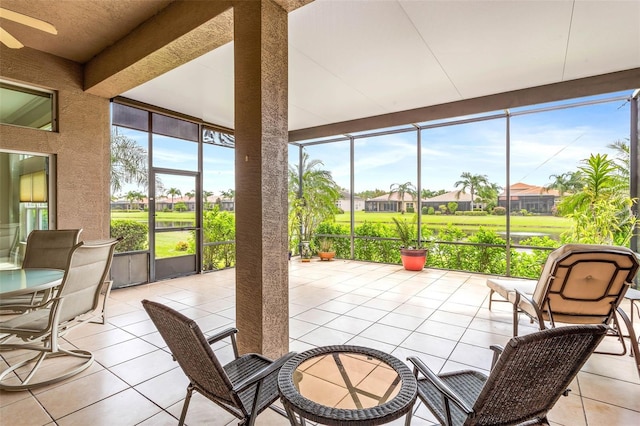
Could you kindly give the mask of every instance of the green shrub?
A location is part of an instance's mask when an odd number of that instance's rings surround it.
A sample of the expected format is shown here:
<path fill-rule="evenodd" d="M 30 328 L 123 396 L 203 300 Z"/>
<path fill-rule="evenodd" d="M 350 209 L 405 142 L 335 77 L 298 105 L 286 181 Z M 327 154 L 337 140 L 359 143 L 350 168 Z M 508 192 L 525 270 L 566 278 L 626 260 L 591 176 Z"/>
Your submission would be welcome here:
<path fill-rule="evenodd" d="M 481 210 L 476 210 L 472 211 L 456 211 L 455 214 L 457 216 L 484 216 L 488 215 L 488 212 Z"/>
<path fill-rule="evenodd" d="M 117 238 L 121 237 L 122 239 L 116 246 L 116 252 L 124 252 L 146 250 L 148 242 L 148 225 L 145 223 L 139 222 L 132 220 L 111 220 L 110 233 L 112 238 Z"/>
<path fill-rule="evenodd" d="M 428 208 L 425 206 L 426 207 L 422 207 L 421 212 L 423 215 L 427 215 L 429 210 L 429 209 L 433 209 L 433 207 Z"/>
<path fill-rule="evenodd" d="M 189 248 L 189 243 L 188 243 L 184 241 L 181 241 L 176 244 L 176 251 L 187 251 Z"/>
<path fill-rule="evenodd" d="M 502 216 L 506 215 L 506 208 L 504 207 L 498 206 L 493 209 L 493 214 Z"/>
<path fill-rule="evenodd" d="M 436 213 L 434 207 L 429 207 L 427 212 L 426 214 L 430 215 L 434 215 Z"/>
<path fill-rule="evenodd" d="M 183 212 L 188 210 L 187 205 L 183 202 L 179 202 L 174 205 L 174 210 L 179 212 Z"/>
<path fill-rule="evenodd" d="M 456 202 L 450 202 L 447 204 L 447 208 L 450 213 L 455 214 L 458 208 L 458 203 Z"/>
<path fill-rule="evenodd" d="M 205 244 L 203 248 L 202 260 L 203 270 L 213 270 L 231 267 L 235 265 L 235 216 L 231 213 L 227 211 L 220 211 L 218 205 L 214 205 L 212 210 L 203 211 L 203 232 Z M 192 250 L 195 250 L 195 231 L 192 232 L 189 243 Z M 233 241 L 229 243 L 206 245 L 208 243 L 224 242 L 226 241 Z"/>

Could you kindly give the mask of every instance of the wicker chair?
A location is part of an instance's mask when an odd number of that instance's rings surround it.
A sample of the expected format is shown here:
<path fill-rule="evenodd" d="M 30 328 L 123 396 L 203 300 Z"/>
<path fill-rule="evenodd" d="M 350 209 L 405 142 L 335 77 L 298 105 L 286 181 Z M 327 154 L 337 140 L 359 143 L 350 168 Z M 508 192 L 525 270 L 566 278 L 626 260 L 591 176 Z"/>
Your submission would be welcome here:
<path fill-rule="evenodd" d="M 173 356 L 189 379 L 186 397 L 179 422 L 181 426 L 184 422 L 193 390 L 198 392 L 241 420 L 240 425 L 253 425 L 257 416 L 274 402 L 279 396 L 277 384 L 278 373 L 281 367 L 294 353 L 290 353 L 275 361 L 257 354 L 238 355 L 235 337 L 238 329 L 230 328 L 207 339 L 194 321 L 167 306 L 144 299 L 142 304 L 166 343 Z M 235 359 L 224 366 L 220 363 L 210 345 L 225 338 L 231 338 Z"/>
<path fill-rule="evenodd" d="M 616 326 L 608 333 L 616 336 L 622 344 L 622 352 L 605 352 L 612 355 L 626 355 L 627 349 L 624 337 L 630 337 L 631 352 L 635 357 L 636 367 L 640 376 L 640 352 L 632 323 L 627 315 L 619 306 L 637 273 L 639 265 L 636 254 L 628 248 L 615 246 L 567 244 L 552 252 L 548 257 L 539 280 L 535 281 L 510 280 L 489 278 L 486 283 L 491 289 L 490 299 L 495 290 L 513 304 L 513 335 L 517 337 L 520 312 L 527 315 L 532 322 L 536 322 L 541 330 L 548 326 L 555 327 L 558 323 L 567 324 L 612 324 Z M 619 317 L 623 320 L 627 331 L 626 336 L 620 325 Z"/>
<path fill-rule="evenodd" d="M 22 265 L 23 269 L 43 268 L 64 270 L 67 265 L 67 261 L 71 250 L 79 241 L 81 229 L 70 229 L 66 230 L 35 230 L 30 233 L 27 240 L 25 255 Z M 0 310 L 12 312 L 15 311 L 23 312 L 30 309 L 30 305 L 36 305 L 44 302 L 51 297 L 52 292 L 49 290 L 28 295 L 23 295 L 0 299 Z M 6 305 L 15 306 L 21 306 L 22 308 L 7 309 Z"/>
<path fill-rule="evenodd" d="M 489 376 L 474 370 L 457 371 L 437 375 L 415 356 L 407 358 L 413 364 L 416 377 L 422 374 L 418 381 L 418 396 L 443 425 L 485 425 L 548 424 L 546 416 L 561 396 L 569 394 L 568 386 L 606 333 L 607 325 L 584 325 L 548 329 L 521 337 L 514 337 L 507 344 L 505 349 L 493 345 L 494 357 Z"/>
<path fill-rule="evenodd" d="M 0 375 L 0 389 L 16 391 L 36 388 L 58 382 L 79 373 L 90 366 L 93 361 L 93 356 L 90 352 L 80 349 L 64 349 L 59 344 L 60 336 L 69 330 L 87 322 L 92 318 L 99 306 L 100 292 L 110 269 L 115 245 L 118 240 L 114 239 L 95 243 L 80 242 L 71 249 L 62 283 L 58 288 L 54 297 L 36 306 L 31 306 L 29 311 L 0 323 L 0 333 L 6 334 L 4 342 L 8 342 L 18 338 L 27 343 L 4 343 L 0 345 L 0 350 L 16 349 L 36 351 L 37 355 L 17 363 L 4 370 Z M 85 360 L 71 369 L 52 375 L 50 371 L 41 374 L 37 374 L 46 359 L 61 356 L 71 356 Z"/>

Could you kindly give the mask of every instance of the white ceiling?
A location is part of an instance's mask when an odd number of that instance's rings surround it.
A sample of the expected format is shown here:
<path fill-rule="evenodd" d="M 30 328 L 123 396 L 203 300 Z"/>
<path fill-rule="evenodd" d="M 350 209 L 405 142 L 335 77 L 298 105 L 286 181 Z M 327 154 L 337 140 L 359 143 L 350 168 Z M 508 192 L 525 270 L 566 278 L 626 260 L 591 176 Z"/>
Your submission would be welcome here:
<path fill-rule="evenodd" d="M 640 1 L 584 0 L 529 1 L 525 0 L 490 1 L 317 0 L 289 14 L 289 131 L 461 100 L 640 67 Z M 233 44 L 228 44 L 134 89 L 126 92 L 122 96 L 193 116 L 208 122 L 233 128 Z"/>

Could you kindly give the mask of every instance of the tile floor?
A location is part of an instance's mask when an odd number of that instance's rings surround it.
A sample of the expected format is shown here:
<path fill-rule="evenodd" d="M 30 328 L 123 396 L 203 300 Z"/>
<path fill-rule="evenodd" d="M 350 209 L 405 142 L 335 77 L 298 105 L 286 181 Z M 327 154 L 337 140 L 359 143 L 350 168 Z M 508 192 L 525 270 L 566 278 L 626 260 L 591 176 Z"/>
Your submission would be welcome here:
<path fill-rule="evenodd" d="M 403 360 L 409 355 L 418 355 L 435 371 L 471 368 L 487 371 L 491 358 L 490 344 L 505 344 L 511 334 L 511 317 L 508 304 L 496 303 L 492 311 L 487 310 L 487 289 L 484 276 L 452 271 L 426 270 L 418 273 L 405 271 L 399 266 L 347 261 L 301 263 L 294 259 L 290 263 L 290 350 L 302 351 L 315 346 L 346 343 L 371 347 L 388 352 Z M 177 425 L 187 383 L 186 378 L 164 349 L 164 344 L 139 302 L 146 298 L 165 303 L 196 319 L 203 330 L 210 333 L 235 323 L 234 269 L 171 280 L 113 291 L 109 303 L 108 325 L 89 324 L 66 335 L 67 345 L 90 350 L 95 354 L 96 362 L 84 372 L 61 383 L 30 392 L 0 392 L 0 425 Z M 574 382 L 570 396 L 561 399 L 549 416 L 553 425 L 640 425 L 640 381 L 631 358 L 593 354 Z M 233 425 L 238 423 L 232 416 L 200 396 L 194 395 L 187 417 L 188 425 Z M 257 418 L 257 425 L 287 425 L 289 421 L 268 409 Z M 434 418 L 421 403 L 416 406 L 412 425 L 432 425 Z M 19 351 L 2 353 L 2 367 L 20 357 Z M 223 360 L 232 354 L 228 345 L 215 347 Z M 602 345 L 617 345 L 613 338 Z M 402 425 L 404 418 L 391 424 Z M 530 325 L 522 319 L 524 329 Z"/>

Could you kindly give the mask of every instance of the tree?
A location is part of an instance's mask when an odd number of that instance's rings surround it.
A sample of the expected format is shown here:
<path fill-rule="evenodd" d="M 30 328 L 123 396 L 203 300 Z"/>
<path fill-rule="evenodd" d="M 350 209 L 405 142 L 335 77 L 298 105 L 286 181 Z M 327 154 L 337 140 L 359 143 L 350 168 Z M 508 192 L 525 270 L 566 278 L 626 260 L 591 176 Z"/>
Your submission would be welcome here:
<path fill-rule="evenodd" d="M 422 189 L 421 194 L 421 198 L 425 199 L 427 198 L 431 198 L 440 195 L 444 194 L 447 192 L 443 189 L 439 190 L 436 191 L 427 189 Z"/>
<path fill-rule="evenodd" d="M 463 172 L 461 175 L 461 180 L 456 182 L 454 185 L 456 188 L 461 185 L 461 189 L 458 191 L 457 198 L 459 198 L 460 193 L 465 193 L 468 188 L 471 196 L 471 201 L 470 210 L 473 211 L 475 201 L 475 197 L 476 193 L 481 187 L 485 185 L 489 185 L 488 177 L 485 175 L 480 175 L 478 174 L 474 175 L 468 172 Z"/>
<path fill-rule="evenodd" d="M 226 199 L 232 200 L 235 196 L 235 191 L 234 189 L 230 189 L 226 191 L 221 191 L 221 195 Z"/>
<path fill-rule="evenodd" d="M 391 184 L 388 198 L 391 199 L 392 195 L 396 193 L 398 194 L 399 201 L 398 202 L 399 210 L 402 214 L 405 212 L 404 207 L 404 202 L 405 194 L 409 194 L 414 202 L 417 195 L 417 191 L 415 186 L 410 182 L 406 182 L 402 184 L 396 183 Z"/>
<path fill-rule="evenodd" d="M 557 175 L 553 174 L 548 177 L 553 181 L 544 187 L 547 191 L 553 189 L 557 190 L 561 198 L 567 192 L 571 193 L 575 193 L 579 192 L 582 188 L 581 177 L 580 171 L 575 171 L 571 172 L 568 172 Z"/>
<path fill-rule="evenodd" d="M 111 190 L 113 195 L 122 190 L 124 184 L 134 183 L 147 189 L 148 179 L 147 169 L 148 159 L 146 150 L 134 140 L 124 135 L 119 134 L 116 129 L 111 132 Z"/>
<path fill-rule="evenodd" d="M 319 160 L 310 160 L 308 154 L 304 151 L 301 165 L 289 166 L 289 223 L 290 249 L 297 234 L 298 241 L 311 241 L 312 234 L 317 226 L 325 220 L 332 219 L 338 210 L 335 204 L 340 197 L 340 188 L 333 179 L 330 171 L 322 169 L 323 163 Z"/>
<path fill-rule="evenodd" d="M 182 195 L 181 190 L 173 187 L 166 191 L 167 195 L 170 196 L 171 200 L 172 210 L 173 208 L 174 199 L 176 196 L 180 196 Z"/>
<path fill-rule="evenodd" d="M 126 194 L 126 198 L 129 202 L 129 209 L 132 209 L 132 203 L 136 201 L 143 201 L 145 197 L 146 196 L 142 193 L 138 191 L 130 191 Z"/>
<path fill-rule="evenodd" d="M 564 198 L 558 207 L 560 213 L 565 215 L 573 220 L 572 229 L 562 236 L 569 242 L 596 244 L 612 244 L 625 246 L 629 243 L 636 223 L 636 218 L 631 209 L 634 201 L 628 196 L 628 183 L 619 173 L 616 163 L 605 154 L 592 154 L 589 159 L 582 160 L 583 165 L 579 167 L 582 178 L 583 190 Z"/>
<path fill-rule="evenodd" d="M 373 190 L 367 190 L 354 194 L 365 200 L 378 197 L 387 193 L 386 191 L 377 188 Z"/>
<path fill-rule="evenodd" d="M 614 160 L 615 169 L 622 179 L 628 182 L 630 178 L 630 145 L 626 141 L 618 140 L 606 146 L 616 152 L 616 156 Z"/>
<path fill-rule="evenodd" d="M 477 192 L 478 194 L 478 198 L 485 206 L 485 211 L 491 212 L 498 204 L 499 193 L 502 189 L 502 187 L 496 183 L 488 183 L 490 184 L 480 186 Z"/>
<path fill-rule="evenodd" d="M 190 190 L 192 191 L 185 192 L 184 196 L 190 201 L 191 199 L 195 198 L 195 192 L 194 190 Z"/>

